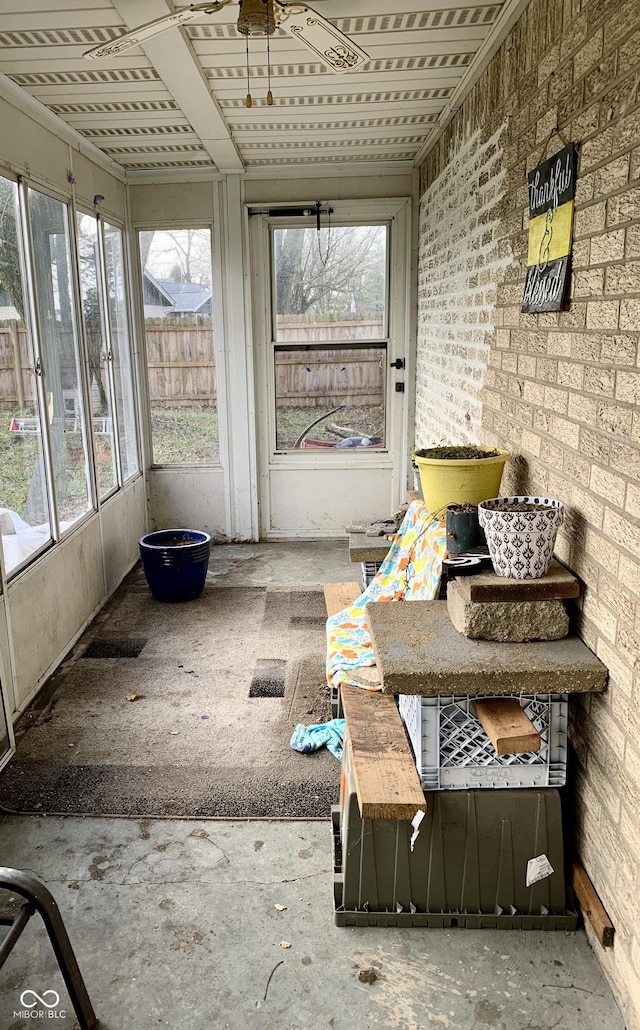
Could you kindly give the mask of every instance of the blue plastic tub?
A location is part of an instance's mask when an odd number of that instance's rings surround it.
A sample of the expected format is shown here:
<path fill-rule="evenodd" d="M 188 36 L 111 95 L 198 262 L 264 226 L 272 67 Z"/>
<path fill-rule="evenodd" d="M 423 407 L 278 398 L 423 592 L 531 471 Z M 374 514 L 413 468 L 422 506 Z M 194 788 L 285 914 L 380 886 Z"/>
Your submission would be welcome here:
<path fill-rule="evenodd" d="M 139 549 L 147 582 L 154 597 L 162 602 L 182 602 L 195 599 L 201 594 L 205 584 L 210 552 L 211 536 L 203 532 L 185 529 L 175 529 L 155 532 L 144 536 L 139 540 Z"/>

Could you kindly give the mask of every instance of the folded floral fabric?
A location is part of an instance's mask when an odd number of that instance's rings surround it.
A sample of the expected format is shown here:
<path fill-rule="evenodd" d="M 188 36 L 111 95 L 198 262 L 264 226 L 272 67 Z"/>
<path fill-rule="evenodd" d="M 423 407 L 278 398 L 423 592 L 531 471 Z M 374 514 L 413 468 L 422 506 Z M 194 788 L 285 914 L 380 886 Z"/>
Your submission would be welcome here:
<path fill-rule="evenodd" d="M 358 679 L 355 670 L 360 667 L 375 665 L 375 660 L 367 625 L 366 604 L 375 601 L 412 600 L 427 600 L 437 598 L 446 543 L 445 523 L 432 519 L 423 502 L 415 501 L 409 507 L 382 566 L 368 587 L 352 606 L 330 617 L 327 621 L 327 679 L 330 686 L 335 687 L 341 683 L 351 683 L 358 686 L 365 686 Z M 365 689 L 381 690 L 380 685 L 366 684 Z"/>

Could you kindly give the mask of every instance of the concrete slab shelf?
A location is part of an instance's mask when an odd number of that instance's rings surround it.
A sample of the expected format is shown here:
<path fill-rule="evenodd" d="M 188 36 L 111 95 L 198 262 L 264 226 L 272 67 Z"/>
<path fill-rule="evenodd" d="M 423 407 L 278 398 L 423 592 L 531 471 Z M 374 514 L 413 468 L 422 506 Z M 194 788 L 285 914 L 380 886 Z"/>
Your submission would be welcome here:
<path fill-rule="evenodd" d="M 377 665 L 381 675 L 383 693 L 437 695 L 442 694 L 484 696 L 520 693 L 601 692 L 607 683 L 607 669 L 578 636 L 568 636 L 561 640 L 513 643 L 469 639 L 457 631 L 449 618 L 446 601 L 405 601 L 367 604 L 367 614 Z"/>
<path fill-rule="evenodd" d="M 392 543 L 384 537 L 379 537 L 369 536 L 365 533 L 351 533 L 349 536 L 349 557 L 350 561 L 355 562 L 383 561 L 387 554 Z"/>

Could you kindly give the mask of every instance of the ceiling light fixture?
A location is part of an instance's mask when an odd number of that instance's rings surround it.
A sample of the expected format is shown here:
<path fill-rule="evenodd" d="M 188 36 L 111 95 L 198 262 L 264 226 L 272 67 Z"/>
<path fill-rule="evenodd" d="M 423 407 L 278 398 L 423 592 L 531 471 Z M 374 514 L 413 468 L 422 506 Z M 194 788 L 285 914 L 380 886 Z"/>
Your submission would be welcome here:
<path fill-rule="evenodd" d="M 343 73 L 358 69 L 369 61 L 369 55 L 333 24 L 304 3 L 283 3 L 278 0 L 241 0 L 237 28 L 242 35 L 266 35 L 268 43 L 277 28 L 282 28 L 308 48 L 333 72 Z M 103 59 L 115 56 L 168 29 L 216 14 L 232 0 L 214 0 L 214 2 L 196 4 L 160 19 L 144 24 L 106 44 L 101 44 L 85 53 L 85 57 L 92 59 Z"/>
<path fill-rule="evenodd" d="M 276 23 L 273 0 L 239 0 L 240 10 L 237 23 L 237 31 L 246 36 L 252 35 L 267 36 L 275 31 Z"/>
<path fill-rule="evenodd" d="M 274 11 L 274 0 L 239 0 L 240 11 L 237 24 L 237 31 L 245 37 L 245 45 L 247 76 L 247 94 L 245 103 L 248 108 L 252 108 L 253 102 L 250 90 L 249 36 L 266 36 L 266 48 L 268 88 L 266 98 L 267 106 L 273 106 L 273 98 L 271 87 L 270 38 L 276 28 L 276 21 Z"/>

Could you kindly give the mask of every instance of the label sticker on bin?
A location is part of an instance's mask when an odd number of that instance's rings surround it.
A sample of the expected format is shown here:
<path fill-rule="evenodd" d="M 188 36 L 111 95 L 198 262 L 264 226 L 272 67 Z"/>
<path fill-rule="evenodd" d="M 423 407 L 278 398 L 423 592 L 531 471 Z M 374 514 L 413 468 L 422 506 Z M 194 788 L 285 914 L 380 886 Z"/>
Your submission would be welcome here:
<path fill-rule="evenodd" d="M 527 865 L 526 882 L 526 887 L 530 887 L 535 883 L 553 874 L 554 870 L 549 861 L 546 855 L 543 854 L 528 861 Z"/>
<path fill-rule="evenodd" d="M 418 810 L 411 822 L 414 831 L 411 837 L 410 846 L 411 851 L 413 852 L 420 830 L 420 826 L 425 814 L 423 810 Z"/>

